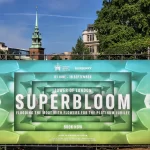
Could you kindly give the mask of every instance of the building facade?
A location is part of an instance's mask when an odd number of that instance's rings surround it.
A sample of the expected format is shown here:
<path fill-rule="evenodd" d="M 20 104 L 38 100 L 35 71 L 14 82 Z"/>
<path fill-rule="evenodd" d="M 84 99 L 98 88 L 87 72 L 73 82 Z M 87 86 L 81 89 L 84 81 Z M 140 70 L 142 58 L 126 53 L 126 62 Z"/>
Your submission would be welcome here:
<path fill-rule="evenodd" d="M 0 42 L 0 50 L 4 51 L 8 51 L 8 47 L 4 44 L 6 43 Z"/>
<path fill-rule="evenodd" d="M 9 47 L 8 49 L 8 53 L 11 54 L 20 55 L 29 56 L 29 50 L 20 48 L 15 48 Z"/>
<path fill-rule="evenodd" d="M 55 54 L 47 55 L 46 60 L 53 60 L 54 57 L 56 61 L 57 57 L 58 58 L 62 60 L 71 60 L 72 58 L 71 54 L 73 53 L 70 52 L 66 52 L 59 54 Z"/>
<path fill-rule="evenodd" d="M 86 27 L 88 28 L 82 32 L 83 41 L 85 45 L 89 48 L 90 52 L 90 53 L 94 55 L 95 54 L 99 54 L 99 40 L 98 40 L 96 35 L 97 31 L 95 30 L 94 29 L 94 25 L 90 24 Z"/>
<path fill-rule="evenodd" d="M 7 45 L 3 42 L 0 42 L 0 50 L 2 50 L 4 52 L 5 56 L 8 56 L 3 58 L 4 59 L 8 59 L 9 56 L 9 59 L 15 59 L 18 60 L 16 59 L 27 60 L 31 60 L 31 58 L 29 56 L 29 50 L 28 49 L 16 48 L 5 46 Z M 0 57 L 0 61 L 2 58 L 3 57 Z"/>

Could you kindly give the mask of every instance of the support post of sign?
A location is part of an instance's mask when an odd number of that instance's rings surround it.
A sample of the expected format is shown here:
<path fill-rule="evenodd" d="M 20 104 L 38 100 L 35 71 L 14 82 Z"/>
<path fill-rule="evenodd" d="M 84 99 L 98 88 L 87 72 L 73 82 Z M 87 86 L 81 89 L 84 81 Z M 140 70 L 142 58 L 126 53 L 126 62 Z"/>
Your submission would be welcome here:
<path fill-rule="evenodd" d="M 6 144 L 4 147 L 4 150 L 7 150 Z"/>
<path fill-rule="evenodd" d="M 7 60 L 8 56 L 7 50 L 5 53 L 5 60 Z"/>
<path fill-rule="evenodd" d="M 59 150 L 58 144 L 57 146 L 57 150 Z"/>
<path fill-rule="evenodd" d="M 83 61 L 84 59 L 84 51 L 83 53 Z"/>
<path fill-rule="evenodd" d="M 150 47 L 148 47 L 148 60 L 150 60 Z"/>

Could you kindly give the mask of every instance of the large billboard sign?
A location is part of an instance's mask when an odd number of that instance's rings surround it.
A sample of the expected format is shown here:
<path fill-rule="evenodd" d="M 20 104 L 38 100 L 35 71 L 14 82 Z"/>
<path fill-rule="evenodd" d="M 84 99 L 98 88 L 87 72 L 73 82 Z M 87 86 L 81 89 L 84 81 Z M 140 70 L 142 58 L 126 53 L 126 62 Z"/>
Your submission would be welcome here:
<path fill-rule="evenodd" d="M 1 61 L 0 64 L 0 144 L 150 144 L 150 65 L 150 61 L 84 61 L 68 61 Z"/>

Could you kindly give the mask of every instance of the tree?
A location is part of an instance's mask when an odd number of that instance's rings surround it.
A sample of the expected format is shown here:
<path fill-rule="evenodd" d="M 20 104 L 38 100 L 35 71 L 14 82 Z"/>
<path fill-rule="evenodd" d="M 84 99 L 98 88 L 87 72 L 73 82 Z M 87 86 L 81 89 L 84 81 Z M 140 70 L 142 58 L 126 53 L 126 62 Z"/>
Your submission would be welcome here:
<path fill-rule="evenodd" d="M 97 36 L 100 42 L 100 51 L 106 54 L 131 54 L 145 52 L 150 44 L 150 8 L 150 0 L 103 0 L 103 8 L 99 11 L 97 11 L 98 18 L 95 21 L 94 26 L 97 31 Z"/>
<path fill-rule="evenodd" d="M 59 55 L 56 55 L 52 57 L 51 60 L 62 60 Z"/>
<path fill-rule="evenodd" d="M 6 60 L 4 59 L 10 60 L 14 60 L 15 59 L 13 55 L 8 51 L 6 51 L 6 52 L 0 49 L 0 59 Z"/>
<path fill-rule="evenodd" d="M 72 48 L 72 59 L 75 60 L 90 60 L 94 57 L 90 55 L 90 53 L 89 48 L 86 47 L 81 37 L 79 37 L 77 41 L 76 46 Z"/>
<path fill-rule="evenodd" d="M 3 59 L 5 59 L 5 52 L 2 50 L 0 50 L 0 60 Z"/>

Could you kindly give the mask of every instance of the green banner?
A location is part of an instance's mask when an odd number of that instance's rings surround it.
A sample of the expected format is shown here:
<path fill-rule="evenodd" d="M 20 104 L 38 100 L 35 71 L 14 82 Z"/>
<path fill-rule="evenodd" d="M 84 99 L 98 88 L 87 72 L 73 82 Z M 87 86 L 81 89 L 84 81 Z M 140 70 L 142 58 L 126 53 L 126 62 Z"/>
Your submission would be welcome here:
<path fill-rule="evenodd" d="M 82 61 L 1 61 L 0 66 L 0 144 L 150 144 L 150 122 L 149 118 L 150 112 L 150 61 L 96 61 L 87 61 Z"/>

